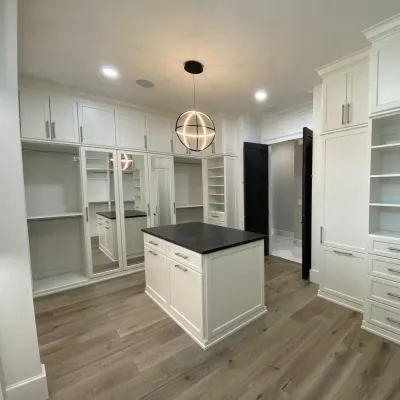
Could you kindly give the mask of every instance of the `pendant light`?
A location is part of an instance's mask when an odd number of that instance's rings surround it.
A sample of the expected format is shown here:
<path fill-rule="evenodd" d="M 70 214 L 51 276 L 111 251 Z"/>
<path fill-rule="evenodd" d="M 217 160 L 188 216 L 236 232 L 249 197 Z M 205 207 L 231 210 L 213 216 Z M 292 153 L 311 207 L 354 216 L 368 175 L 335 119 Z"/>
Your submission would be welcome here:
<path fill-rule="evenodd" d="M 202 112 L 196 110 L 195 83 L 195 75 L 203 73 L 203 65 L 197 61 L 187 61 L 184 65 L 185 72 L 192 74 L 193 80 L 194 102 L 193 110 L 183 112 L 178 118 L 176 122 L 175 131 L 181 143 L 190 150 L 199 152 L 204 150 L 211 146 L 215 138 L 215 126 L 211 118 Z"/>

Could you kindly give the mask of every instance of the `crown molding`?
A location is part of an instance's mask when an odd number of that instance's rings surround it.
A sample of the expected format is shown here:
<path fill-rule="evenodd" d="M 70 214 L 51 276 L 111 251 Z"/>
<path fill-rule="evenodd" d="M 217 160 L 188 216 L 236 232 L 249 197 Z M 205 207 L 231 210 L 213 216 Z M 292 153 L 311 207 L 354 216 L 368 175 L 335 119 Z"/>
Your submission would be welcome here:
<path fill-rule="evenodd" d="M 365 37 L 372 42 L 374 42 L 381 39 L 391 35 L 394 33 L 400 32 L 400 14 L 397 14 L 377 24 L 373 25 L 373 26 L 362 31 Z"/>

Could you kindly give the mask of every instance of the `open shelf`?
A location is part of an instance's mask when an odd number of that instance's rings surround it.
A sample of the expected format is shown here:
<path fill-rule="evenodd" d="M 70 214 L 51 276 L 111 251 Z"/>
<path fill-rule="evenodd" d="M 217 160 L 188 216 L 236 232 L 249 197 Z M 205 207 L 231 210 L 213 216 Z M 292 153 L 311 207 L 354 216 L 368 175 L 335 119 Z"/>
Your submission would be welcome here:
<path fill-rule="evenodd" d="M 224 178 L 224 175 L 217 175 L 213 176 L 209 176 L 209 179 L 214 178 Z"/>
<path fill-rule="evenodd" d="M 33 281 L 33 292 L 35 296 L 55 290 L 59 290 L 60 288 L 73 286 L 80 283 L 86 282 L 90 279 L 78 272 L 70 272 L 72 273 L 67 273 L 53 276 L 45 278 L 39 279 Z"/>
<path fill-rule="evenodd" d="M 219 205 L 223 205 L 226 203 L 222 202 L 213 202 L 209 201 L 208 203 L 210 204 Z"/>
<path fill-rule="evenodd" d="M 218 166 L 214 167 L 209 167 L 208 170 L 211 170 L 224 169 L 224 166 Z"/>
<path fill-rule="evenodd" d="M 390 238 L 395 238 L 400 239 L 400 232 L 393 231 L 379 230 L 377 231 L 371 232 L 370 235 L 379 236 Z"/>
<path fill-rule="evenodd" d="M 194 204 L 192 205 L 178 205 L 177 204 L 176 209 L 181 209 L 198 208 L 203 208 L 203 205 L 201 204 Z"/>
<path fill-rule="evenodd" d="M 370 203 L 370 206 L 375 207 L 393 207 L 400 208 L 400 204 L 381 203 Z"/>
<path fill-rule="evenodd" d="M 80 217 L 84 214 L 80 212 L 64 212 L 60 213 L 52 213 L 44 215 L 30 216 L 29 215 L 26 220 L 31 221 L 47 220 L 54 219 L 75 218 Z"/>
<path fill-rule="evenodd" d="M 371 178 L 399 178 L 400 176 L 400 174 L 380 174 L 376 175 L 370 175 Z"/>
<path fill-rule="evenodd" d="M 372 146 L 371 149 L 375 150 L 386 151 L 399 150 L 400 152 L 400 142 L 398 143 L 393 143 L 380 145 Z"/>
<path fill-rule="evenodd" d="M 209 184 L 208 187 L 224 187 L 224 185 L 219 185 Z"/>

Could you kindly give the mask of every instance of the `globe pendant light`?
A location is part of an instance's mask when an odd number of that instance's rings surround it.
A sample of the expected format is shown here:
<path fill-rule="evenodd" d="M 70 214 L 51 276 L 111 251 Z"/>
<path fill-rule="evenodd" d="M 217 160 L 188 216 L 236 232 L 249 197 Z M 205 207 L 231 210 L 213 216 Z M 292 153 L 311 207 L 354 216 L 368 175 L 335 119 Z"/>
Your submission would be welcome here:
<path fill-rule="evenodd" d="M 199 74 L 203 72 L 203 65 L 197 61 L 187 61 L 184 65 L 184 70 L 193 75 L 194 105 L 193 110 L 183 112 L 178 118 L 176 122 L 175 131 L 181 143 L 190 150 L 199 152 L 204 150 L 211 146 L 215 138 L 215 126 L 211 118 L 205 114 L 196 110 L 195 98 L 195 84 L 194 75 Z"/>

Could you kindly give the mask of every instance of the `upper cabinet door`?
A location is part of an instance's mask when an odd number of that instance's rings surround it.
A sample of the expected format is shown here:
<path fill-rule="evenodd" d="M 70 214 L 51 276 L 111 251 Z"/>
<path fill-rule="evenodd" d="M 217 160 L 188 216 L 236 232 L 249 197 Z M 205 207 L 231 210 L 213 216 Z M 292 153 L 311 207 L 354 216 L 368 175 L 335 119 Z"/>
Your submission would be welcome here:
<path fill-rule="evenodd" d="M 345 127 L 346 107 L 346 96 L 347 74 L 344 72 L 339 72 L 326 77 L 323 82 L 323 123 L 324 131 L 331 131 Z"/>
<path fill-rule="evenodd" d="M 230 154 L 237 155 L 237 141 L 238 129 L 236 120 L 227 119 L 223 122 L 222 127 L 223 150 L 223 154 Z"/>
<path fill-rule="evenodd" d="M 145 115 L 142 113 L 135 110 L 119 108 L 115 112 L 116 118 L 117 146 L 124 148 L 142 150 L 146 149 L 147 140 L 145 126 Z"/>
<path fill-rule="evenodd" d="M 374 42 L 372 46 L 371 71 L 371 88 L 370 109 L 371 113 L 378 113 L 395 109 L 400 108 L 400 32 L 378 41 Z"/>
<path fill-rule="evenodd" d="M 33 90 L 20 91 L 20 112 L 21 134 L 22 138 L 42 140 L 50 140 L 50 123 L 49 100 L 48 94 Z"/>
<path fill-rule="evenodd" d="M 79 120 L 81 132 L 81 142 L 89 144 L 111 146 L 116 146 L 114 109 L 111 107 L 81 103 L 79 105 Z"/>
<path fill-rule="evenodd" d="M 148 137 L 148 149 L 155 151 L 169 153 L 173 153 L 173 148 L 172 125 L 171 120 L 163 117 L 149 115 L 151 116 L 147 116 L 146 121 Z"/>
<path fill-rule="evenodd" d="M 51 130 L 51 138 L 57 141 L 79 143 L 78 122 L 78 118 L 77 101 L 71 98 L 65 96 L 55 95 L 50 95 Z"/>
<path fill-rule="evenodd" d="M 369 93 L 369 63 L 363 63 L 348 70 L 347 77 L 347 96 L 346 119 L 346 125 L 349 127 L 368 123 L 368 103 Z"/>

